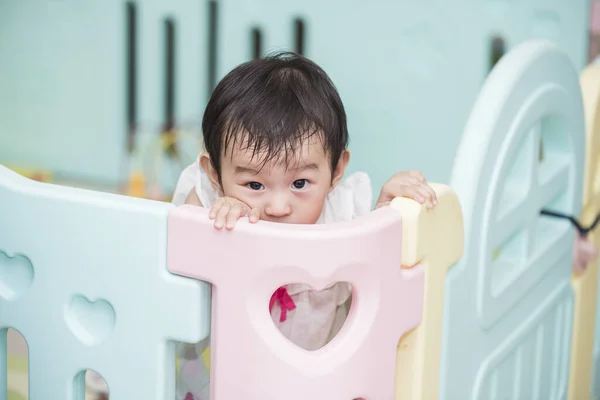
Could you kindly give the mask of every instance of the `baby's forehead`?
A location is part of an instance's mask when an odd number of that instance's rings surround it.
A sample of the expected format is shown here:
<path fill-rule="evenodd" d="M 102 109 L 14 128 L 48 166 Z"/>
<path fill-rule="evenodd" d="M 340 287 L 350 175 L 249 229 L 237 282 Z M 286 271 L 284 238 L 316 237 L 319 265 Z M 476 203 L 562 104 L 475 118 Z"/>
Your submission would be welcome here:
<path fill-rule="evenodd" d="M 314 165 L 319 166 L 327 161 L 327 155 L 324 149 L 321 141 L 308 139 L 293 148 L 273 149 L 257 149 L 239 142 L 232 146 L 230 150 L 226 152 L 223 161 L 231 163 L 235 165 L 260 168 L 293 170 L 306 165 Z"/>

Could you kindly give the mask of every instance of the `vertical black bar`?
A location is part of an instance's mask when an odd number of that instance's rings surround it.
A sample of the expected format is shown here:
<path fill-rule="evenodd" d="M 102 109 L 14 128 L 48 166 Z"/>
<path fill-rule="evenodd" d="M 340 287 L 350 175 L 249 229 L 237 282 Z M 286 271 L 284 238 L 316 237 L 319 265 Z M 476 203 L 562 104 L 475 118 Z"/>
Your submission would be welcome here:
<path fill-rule="evenodd" d="M 169 130 L 173 128 L 175 124 L 175 23 L 172 18 L 167 18 L 165 21 L 165 91 L 164 116 L 165 130 Z"/>
<path fill-rule="evenodd" d="M 217 53 L 218 49 L 217 45 L 218 25 L 218 4 L 216 0 L 211 0 L 209 3 L 208 37 L 208 89 L 208 96 L 210 96 L 217 83 Z"/>
<path fill-rule="evenodd" d="M 490 63 L 489 70 L 491 71 L 500 59 L 502 58 L 506 51 L 505 42 L 503 38 L 499 36 L 495 36 L 491 38 L 490 49 Z"/>
<path fill-rule="evenodd" d="M 252 29 L 251 33 L 252 55 L 253 59 L 260 59 L 262 55 L 262 35 L 261 30 L 257 27 L 256 27 Z"/>
<path fill-rule="evenodd" d="M 164 114 L 164 121 L 163 134 L 169 134 L 175 127 L 175 56 L 176 52 L 175 45 L 175 21 L 171 18 L 165 18 L 165 73 Z M 166 153 L 172 157 L 177 155 L 176 147 L 175 143 L 171 143 L 166 149 Z"/>
<path fill-rule="evenodd" d="M 126 113 L 128 133 L 128 149 L 130 153 L 133 149 L 137 117 L 137 47 L 137 23 L 136 6 L 134 2 L 128 2 L 126 5 L 126 108 Z"/>
<path fill-rule="evenodd" d="M 297 18 L 294 20 L 295 40 L 295 52 L 301 55 L 304 55 L 305 47 L 305 24 L 302 18 Z"/>

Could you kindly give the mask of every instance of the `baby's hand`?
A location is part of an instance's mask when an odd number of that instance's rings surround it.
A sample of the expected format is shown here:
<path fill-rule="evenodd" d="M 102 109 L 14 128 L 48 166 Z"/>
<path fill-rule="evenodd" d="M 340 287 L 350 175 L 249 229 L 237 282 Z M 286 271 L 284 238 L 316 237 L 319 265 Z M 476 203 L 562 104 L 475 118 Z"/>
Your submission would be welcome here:
<path fill-rule="evenodd" d="M 377 208 L 387 205 L 396 197 L 407 197 L 427 206 L 429 208 L 435 207 L 438 203 L 435 191 L 427 184 L 425 179 L 419 171 L 409 171 L 407 172 L 400 172 L 396 174 L 386 182 L 381 190 L 379 198 L 376 207 Z"/>
<path fill-rule="evenodd" d="M 577 231 L 574 245 L 573 264 L 573 269 L 577 274 L 581 274 L 586 270 L 587 266 L 590 262 L 598 257 L 598 251 L 593 244 L 589 241 L 587 237 L 583 236 Z"/>
<path fill-rule="evenodd" d="M 245 216 L 248 216 L 250 222 L 253 223 L 257 222 L 260 218 L 260 212 L 257 208 L 252 209 L 244 203 L 234 198 L 228 197 L 222 197 L 215 202 L 212 207 L 209 214 L 209 218 L 215 220 L 214 225 L 215 229 L 220 229 L 225 225 L 226 229 L 230 230 L 233 229 L 238 219 Z"/>

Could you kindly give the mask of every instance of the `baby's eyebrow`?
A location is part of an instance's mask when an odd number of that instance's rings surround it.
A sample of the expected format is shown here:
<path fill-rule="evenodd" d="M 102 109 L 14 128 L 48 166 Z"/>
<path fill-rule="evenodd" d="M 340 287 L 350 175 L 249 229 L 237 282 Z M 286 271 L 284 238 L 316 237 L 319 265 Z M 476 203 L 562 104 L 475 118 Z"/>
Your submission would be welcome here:
<path fill-rule="evenodd" d="M 235 171 L 236 174 L 241 173 L 247 173 L 255 175 L 258 175 L 260 170 L 252 168 L 248 167 L 236 166 Z"/>
<path fill-rule="evenodd" d="M 303 164 L 291 169 L 291 170 L 296 171 L 303 171 L 308 169 L 317 170 L 317 171 L 319 170 L 319 166 L 315 163 L 311 163 L 307 164 Z"/>
<path fill-rule="evenodd" d="M 302 164 L 288 169 L 290 171 L 295 172 L 304 171 L 310 169 L 318 171 L 320 167 L 315 163 L 310 163 L 306 164 Z M 260 171 L 257 168 L 240 166 L 236 166 L 235 170 L 235 174 L 246 173 L 254 175 L 258 175 Z"/>

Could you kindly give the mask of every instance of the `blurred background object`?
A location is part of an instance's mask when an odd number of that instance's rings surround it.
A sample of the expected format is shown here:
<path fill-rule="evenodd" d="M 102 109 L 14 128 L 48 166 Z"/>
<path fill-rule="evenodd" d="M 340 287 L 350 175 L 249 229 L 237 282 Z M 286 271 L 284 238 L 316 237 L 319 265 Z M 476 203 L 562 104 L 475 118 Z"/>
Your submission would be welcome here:
<path fill-rule="evenodd" d="M 64 184 L 169 200 L 182 166 L 194 161 L 201 146 L 200 124 L 204 106 L 216 82 L 237 64 L 276 50 L 294 50 L 318 62 L 330 75 L 340 91 L 347 110 L 353 155 L 349 171 L 364 170 L 371 174 L 376 192 L 386 177 L 397 170 L 420 169 L 429 180 L 446 183 L 467 115 L 478 91 L 490 69 L 511 48 L 527 39 L 542 38 L 557 42 L 580 69 L 599 52 L 598 2 L 584 0 L 515 2 L 506 0 L 435 2 L 377 0 L 366 2 L 329 1 L 207 0 L 0 0 L 0 163 L 32 176 Z"/>

